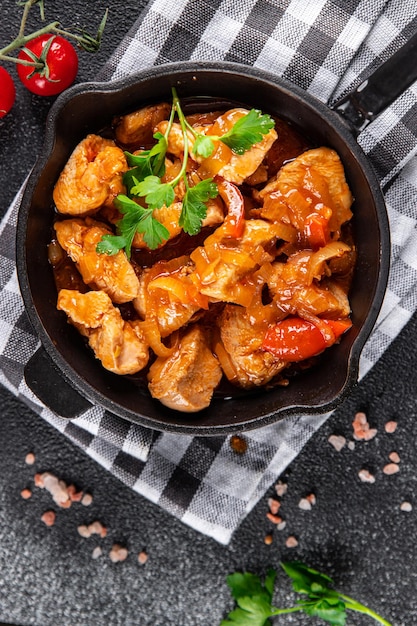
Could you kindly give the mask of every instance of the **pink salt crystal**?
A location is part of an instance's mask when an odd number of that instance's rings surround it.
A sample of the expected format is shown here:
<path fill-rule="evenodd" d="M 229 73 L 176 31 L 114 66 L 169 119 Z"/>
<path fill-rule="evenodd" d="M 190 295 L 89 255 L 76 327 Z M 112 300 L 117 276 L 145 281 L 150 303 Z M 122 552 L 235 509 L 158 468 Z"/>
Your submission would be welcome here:
<path fill-rule="evenodd" d="M 41 517 L 41 521 L 48 527 L 53 526 L 55 522 L 56 516 L 55 512 L 51 510 L 48 510 L 43 513 Z"/>
<path fill-rule="evenodd" d="M 128 550 L 124 547 L 118 544 L 114 544 L 111 549 L 109 553 L 110 560 L 113 562 L 118 562 L 123 561 L 127 558 L 128 554 Z"/>
<path fill-rule="evenodd" d="M 273 515 L 273 514 L 269 512 L 265 515 L 268 519 L 270 521 L 274 524 L 279 524 L 282 520 L 282 518 L 281 517 L 277 515 Z"/>
<path fill-rule="evenodd" d="M 352 424 L 354 432 L 353 438 L 357 440 L 364 440 L 368 441 L 375 437 L 377 433 L 377 429 L 371 429 L 367 420 L 367 415 L 363 412 L 356 412 L 354 420 Z"/>
<path fill-rule="evenodd" d="M 91 494 L 89 493 L 85 493 L 82 498 L 81 500 L 81 504 L 85 506 L 90 506 L 93 500 L 93 498 Z"/>
<path fill-rule="evenodd" d="M 311 510 L 312 506 L 310 501 L 306 498 L 301 498 L 298 504 L 298 507 L 303 510 Z"/>
<path fill-rule="evenodd" d="M 94 521 L 94 522 L 90 524 L 88 528 L 90 529 L 91 534 L 97 534 L 104 538 L 107 534 L 107 529 L 98 521 Z"/>
<path fill-rule="evenodd" d="M 78 491 L 75 485 L 69 485 L 67 488 L 67 492 L 68 496 L 72 503 L 73 502 L 80 502 L 83 496 L 83 492 L 82 491 Z"/>
<path fill-rule="evenodd" d="M 288 489 L 288 484 L 281 481 L 277 481 L 279 482 L 275 485 L 275 490 L 278 496 L 280 496 L 280 497 L 286 494 Z"/>
<path fill-rule="evenodd" d="M 394 433 L 396 431 L 398 424 L 396 421 L 392 420 L 390 421 L 388 421 L 385 425 L 385 431 L 390 434 Z"/>
<path fill-rule="evenodd" d="M 25 458 L 25 460 L 26 464 L 31 465 L 33 465 L 35 461 L 35 455 L 32 453 L 28 453 Z"/>
<path fill-rule="evenodd" d="M 281 504 L 279 501 L 273 498 L 269 498 L 268 500 L 268 504 L 270 512 L 274 515 L 276 515 L 277 514 Z"/>
<path fill-rule="evenodd" d="M 384 474 L 388 475 L 392 475 L 398 472 L 399 472 L 399 465 L 396 463 L 390 463 L 386 465 L 385 465 L 383 469 Z"/>
<path fill-rule="evenodd" d="M 361 469 L 358 473 L 358 475 L 361 481 L 367 483 L 373 483 L 375 482 L 375 478 L 369 471 L 365 469 Z"/>
<path fill-rule="evenodd" d="M 410 512 L 412 511 L 412 506 L 410 502 L 405 501 L 401 503 L 400 508 L 401 511 Z"/>
<path fill-rule="evenodd" d="M 49 472 L 46 472 L 41 475 L 43 486 L 51 495 L 55 503 L 59 506 L 63 508 L 67 508 L 71 505 L 71 501 L 67 490 L 67 486 L 65 482 L 57 478 L 56 476 Z"/>
<path fill-rule="evenodd" d="M 143 565 L 146 563 L 148 559 L 148 555 L 145 551 L 141 551 L 138 555 L 138 560 L 139 564 Z M 272 536 L 270 535 L 269 535 L 270 537 Z M 272 541 L 271 542 L 272 544 Z"/>
<path fill-rule="evenodd" d="M 27 488 L 26 488 L 22 490 L 20 494 L 23 499 L 27 499 L 31 498 L 32 494 L 31 490 Z"/>
<path fill-rule="evenodd" d="M 393 451 L 395 452 L 390 453 L 389 458 L 393 463 L 398 463 L 400 462 L 400 458 L 397 452 Z"/>
<path fill-rule="evenodd" d="M 286 547 L 291 548 L 293 548 L 297 546 L 298 544 L 298 540 L 293 536 L 289 536 L 286 540 L 285 545 L 286 543 Z"/>
<path fill-rule="evenodd" d="M 339 452 L 345 446 L 346 442 L 346 438 L 340 435 L 332 435 L 328 438 L 328 442 L 335 448 L 335 450 Z"/>
<path fill-rule="evenodd" d="M 102 549 L 100 546 L 96 546 L 93 551 L 92 554 L 92 558 L 94 559 L 98 559 L 102 554 Z"/>
<path fill-rule="evenodd" d="M 316 497 L 314 493 L 312 493 L 308 495 L 307 494 L 306 498 L 312 505 L 316 504 Z"/>
<path fill-rule="evenodd" d="M 34 476 L 34 483 L 36 487 L 44 488 L 43 479 L 43 475 L 39 473 L 36 473 Z"/>
<path fill-rule="evenodd" d="M 90 537 L 92 533 L 91 532 L 88 526 L 84 525 L 81 525 L 77 527 L 77 530 L 81 537 L 86 538 Z"/>

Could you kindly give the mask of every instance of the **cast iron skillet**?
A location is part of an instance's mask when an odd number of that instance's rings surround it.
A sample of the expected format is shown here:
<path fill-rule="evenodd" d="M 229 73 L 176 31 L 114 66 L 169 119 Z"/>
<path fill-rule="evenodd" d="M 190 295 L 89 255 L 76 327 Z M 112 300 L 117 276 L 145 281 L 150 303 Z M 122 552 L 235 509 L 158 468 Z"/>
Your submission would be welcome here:
<path fill-rule="evenodd" d="M 46 405 L 61 415 L 73 418 L 95 403 L 125 419 L 154 429 L 202 435 L 213 435 L 264 426 L 296 412 L 320 413 L 334 408 L 349 392 L 357 381 L 360 352 L 376 320 L 386 288 L 390 252 L 389 229 L 384 199 L 374 172 L 355 139 L 355 134 L 416 78 L 413 61 L 414 78 L 408 72 L 416 45 L 414 40 L 403 50 L 401 60 L 394 59 L 364 86 L 336 107 L 336 112 L 289 83 L 257 69 L 230 63 L 184 62 L 151 68 L 124 80 L 112 83 L 88 83 L 73 87 L 60 96 L 52 108 L 47 121 L 45 143 L 40 157 L 29 179 L 20 209 L 17 233 L 17 264 L 20 287 L 28 315 L 43 345 L 28 364 L 25 373 L 27 383 Z M 245 104 L 286 119 L 304 132 L 314 144 L 330 146 L 338 152 L 344 164 L 349 184 L 354 197 L 354 234 L 358 250 L 358 259 L 350 295 L 353 326 L 340 343 L 327 350 L 317 366 L 292 380 L 289 386 L 228 399 L 214 399 L 209 408 L 195 414 L 185 414 L 168 409 L 151 398 L 146 388 L 106 371 L 90 352 L 76 330 L 68 324 L 65 314 L 56 310 L 56 291 L 47 253 L 53 218 L 52 190 L 60 172 L 76 144 L 90 132 L 98 132 L 110 122 L 114 115 L 128 112 L 147 104 L 171 99 L 171 86 L 177 87 L 180 98 L 198 98 L 204 108 L 208 98 Z M 208 110 L 213 110 L 214 104 L 209 100 Z"/>

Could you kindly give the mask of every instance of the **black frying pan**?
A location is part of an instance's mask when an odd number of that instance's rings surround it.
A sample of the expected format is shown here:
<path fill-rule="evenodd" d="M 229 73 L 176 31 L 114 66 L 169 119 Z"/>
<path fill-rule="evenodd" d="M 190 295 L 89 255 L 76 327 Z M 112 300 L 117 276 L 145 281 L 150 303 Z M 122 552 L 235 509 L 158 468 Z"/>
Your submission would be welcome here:
<path fill-rule="evenodd" d="M 73 418 L 95 403 L 125 419 L 156 429 L 203 435 L 213 435 L 263 426 L 297 412 L 320 413 L 334 408 L 349 392 L 357 381 L 360 352 L 375 323 L 386 289 L 390 252 L 389 228 L 384 199 L 377 179 L 366 157 L 356 142 L 355 135 L 417 77 L 416 37 L 402 51 L 383 66 L 357 91 L 331 109 L 296 87 L 265 72 L 238 64 L 195 62 L 170 64 L 149 69 L 116 83 L 89 83 L 73 87 L 59 97 L 50 112 L 47 122 L 45 144 L 40 157 L 28 181 L 19 214 L 17 238 L 17 264 L 20 287 L 28 315 L 43 345 L 27 365 L 25 375 L 27 383 L 41 400 L 60 415 Z M 58 176 L 76 144 L 90 132 L 98 132 L 109 124 L 114 115 L 129 112 L 149 103 L 171 99 L 171 86 L 176 86 L 181 98 L 204 97 L 256 107 L 285 119 L 303 131 L 313 144 L 330 146 L 338 152 L 344 164 L 349 184 L 354 196 L 354 235 L 358 250 L 358 258 L 350 296 L 353 326 L 340 343 L 327 350 L 316 366 L 293 379 L 288 387 L 240 395 L 228 400 L 215 398 L 208 409 L 195 414 L 185 414 L 168 409 L 151 398 L 145 387 L 107 371 L 95 360 L 76 330 L 68 323 L 64 314 L 56 310 L 56 289 L 47 256 L 53 218 L 52 190 Z M 200 100 L 200 105 L 213 109 L 212 101 Z"/>

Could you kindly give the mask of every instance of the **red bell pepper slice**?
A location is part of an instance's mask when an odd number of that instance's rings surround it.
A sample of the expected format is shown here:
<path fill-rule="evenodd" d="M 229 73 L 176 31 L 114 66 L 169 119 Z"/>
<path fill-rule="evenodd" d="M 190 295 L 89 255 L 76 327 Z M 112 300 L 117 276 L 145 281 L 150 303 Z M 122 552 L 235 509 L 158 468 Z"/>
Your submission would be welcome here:
<path fill-rule="evenodd" d="M 316 211 L 307 217 L 304 226 L 304 233 L 309 245 L 311 245 L 314 249 L 325 246 L 328 242 L 330 238 L 329 225 L 329 216 Z"/>
<path fill-rule="evenodd" d="M 245 220 L 244 200 L 240 191 L 236 185 L 218 176 L 217 175 L 214 179 L 217 185 L 219 194 L 225 203 L 228 211 L 223 225 L 223 229 L 226 235 L 238 239 L 243 235 Z"/>
<path fill-rule="evenodd" d="M 331 345 L 347 330 L 353 325 L 350 319 L 338 320 L 320 320 L 320 326 L 296 316 L 290 316 L 270 327 L 266 333 L 262 346 L 263 349 L 288 362 L 298 362 L 315 356 Z"/>

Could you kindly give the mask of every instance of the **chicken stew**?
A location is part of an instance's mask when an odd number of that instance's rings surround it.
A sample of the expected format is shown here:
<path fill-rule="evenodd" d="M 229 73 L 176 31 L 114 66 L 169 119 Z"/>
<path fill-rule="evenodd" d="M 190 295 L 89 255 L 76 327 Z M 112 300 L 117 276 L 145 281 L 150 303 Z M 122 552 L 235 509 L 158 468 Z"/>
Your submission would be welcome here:
<path fill-rule="evenodd" d="M 181 412 L 198 412 L 209 405 L 214 394 L 230 395 L 287 384 L 293 374 L 313 365 L 316 358 L 337 341 L 351 326 L 348 294 L 356 257 L 351 225 L 353 200 L 339 156 L 331 148 L 313 146 L 285 121 L 240 108 L 186 115 L 168 103 L 159 103 L 115 119 L 102 135 L 89 134 L 73 151 L 56 184 L 53 195 L 57 212 L 49 254 L 58 292 L 57 307 L 79 331 L 105 369 L 120 375 L 147 381 L 150 394 L 165 405 Z M 225 139 L 238 136 L 242 126 L 253 133 L 244 147 Z"/>

